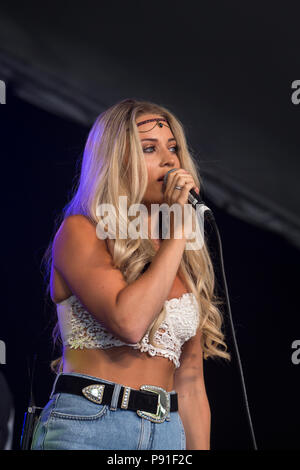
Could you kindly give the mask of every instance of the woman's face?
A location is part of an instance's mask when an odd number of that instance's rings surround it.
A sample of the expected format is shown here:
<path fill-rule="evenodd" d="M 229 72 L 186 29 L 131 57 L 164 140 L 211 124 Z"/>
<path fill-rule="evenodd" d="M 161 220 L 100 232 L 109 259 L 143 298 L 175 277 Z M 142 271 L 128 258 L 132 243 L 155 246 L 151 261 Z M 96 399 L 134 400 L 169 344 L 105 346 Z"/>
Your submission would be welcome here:
<path fill-rule="evenodd" d="M 163 126 L 161 127 L 154 121 L 137 126 L 142 146 L 148 173 L 148 185 L 142 202 L 147 205 L 153 203 L 162 203 L 163 199 L 163 180 L 159 181 L 157 180 L 163 177 L 171 168 L 181 168 L 181 164 L 177 154 L 177 143 L 171 130 L 166 121 L 159 121 Z M 156 114 L 143 114 L 136 121 L 136 125 L 148 119 L 159 118 L 164 118 Z"/>

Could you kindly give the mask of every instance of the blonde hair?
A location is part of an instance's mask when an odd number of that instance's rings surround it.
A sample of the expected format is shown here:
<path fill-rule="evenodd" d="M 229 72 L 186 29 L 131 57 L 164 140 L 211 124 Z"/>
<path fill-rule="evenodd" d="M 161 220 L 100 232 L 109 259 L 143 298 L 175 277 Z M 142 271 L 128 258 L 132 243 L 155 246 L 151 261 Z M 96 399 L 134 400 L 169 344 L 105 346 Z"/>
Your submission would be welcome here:
<path fill-rule="evenodd" d="M 69 215 L 82 214 L 96 225 L 99 221 L 96 211 L 99 204 L 106 203 L 113 204 L 116 209 L 116 218 L 117 224 L 123 223 L 128 224 L 127 214 L 124 214 L 118 204 L 120 195 L 127 196 L 128 206 L 141 202 L 147 187 L 148 177 L 146 164 L 136 122 L 138 117 L 145 114 L 156 114 L 167 120 L 178 145 L 177 154 L 183 168 L 190 172 L 201 192 L 200 178 L 198 174 L 196 161 L 188 147 L 182 123 L 166 108 L 150 102 L 126 99 L 108 108 L 98 116 L 89 133 L 84 150 L 80 173 L 73 191 L 73 196 L 56 221 L 56 227 Z M 209 357 L 231 359 L 224 341 L 222 314 L 218 306 L 223 303 L 215 294 L 215 273 L 205 239 L 201 249 L 185 250 L 180 263 L 180 270 L 191 292 L 195 294 L 199 307 L 200 316 L 198 327 L 201 331 L 201 342 L 204 360 Z M 116 238 L 114 242 L 113 261 L 115 266 L 120 269 L 128 284 L 134 282 L 142 272 L 145 265 L 151 261 L 156 253 L 151 239 L 145 238 L 132 239 Z M 164 306 L 148 330 L 150 343 L 155 346 L 154 337 L 166 314 Z M 50 273 L 52 244 L 50 243 L 43 260 L 47 266 L 47 272 Z M 59 365 L 61 371 L 62 363 L 61 358 L 52 362 L 52 368 Z M 59 331 L 57 323 L 53 334 L 59 338 Z"/>

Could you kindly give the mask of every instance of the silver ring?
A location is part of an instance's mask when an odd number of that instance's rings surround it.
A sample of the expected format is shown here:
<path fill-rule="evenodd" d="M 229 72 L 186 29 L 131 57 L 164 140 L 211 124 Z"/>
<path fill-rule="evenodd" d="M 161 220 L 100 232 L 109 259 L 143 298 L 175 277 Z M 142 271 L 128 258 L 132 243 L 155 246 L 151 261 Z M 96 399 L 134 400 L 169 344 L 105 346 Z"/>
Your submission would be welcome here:
<path fill-rule="evenodd" d="M 180 186 L 175 186 L 175 189 L 181 190 L 183 188 Z"/>

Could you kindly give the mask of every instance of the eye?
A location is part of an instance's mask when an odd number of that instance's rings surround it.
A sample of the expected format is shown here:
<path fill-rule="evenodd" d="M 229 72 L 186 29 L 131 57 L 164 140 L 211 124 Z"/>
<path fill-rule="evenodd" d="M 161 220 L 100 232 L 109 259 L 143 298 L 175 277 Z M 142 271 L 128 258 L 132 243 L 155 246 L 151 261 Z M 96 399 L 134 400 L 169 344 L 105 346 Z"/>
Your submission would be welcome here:
<path fill-rule="evenodd" d="M 151 146 L 143 148 L 143 151 L 146 153 L 154 153 L 150 150 L 150 151 L 147 150 L 152 149 L 155 149 L 155 146 Z M 174 149 L 171 153 L 177 153 L 179 148 L 176 144 L 175 146 L 170 147 L 169 150 Z"/>
<path fill-rule="evenodd" d="M 148 146 L 150 147 L 146 147 L 142 150 L 146 153 L 151 153 L 153 152 L 148 152 L 149 148 L 150 149 L 156 148 L 153 146 Z"/>

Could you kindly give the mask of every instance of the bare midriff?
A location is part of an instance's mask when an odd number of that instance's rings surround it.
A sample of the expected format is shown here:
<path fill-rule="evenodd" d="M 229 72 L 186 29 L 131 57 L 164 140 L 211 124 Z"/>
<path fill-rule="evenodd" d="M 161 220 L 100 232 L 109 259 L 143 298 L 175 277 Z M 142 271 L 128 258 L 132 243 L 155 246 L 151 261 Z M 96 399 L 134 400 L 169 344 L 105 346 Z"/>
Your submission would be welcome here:
<path fill-rule="evenodd" d="M 175 366 L 174 362 L 165 357 L 157 356 L 151 356 L 147 353 L 136 350 L 129 346 L 121 346 L 107 349 L 87 349 L 77 350 L 66 348 L 64 352 L 64 363 L 63 372 L 74 372 L 89 375 L 125 385 L 136 389 L 140 389 L 141 385 L 146 384 L 155 385 L 163 388 L 168 391 L 173 390 L 173 385 Z"/>

